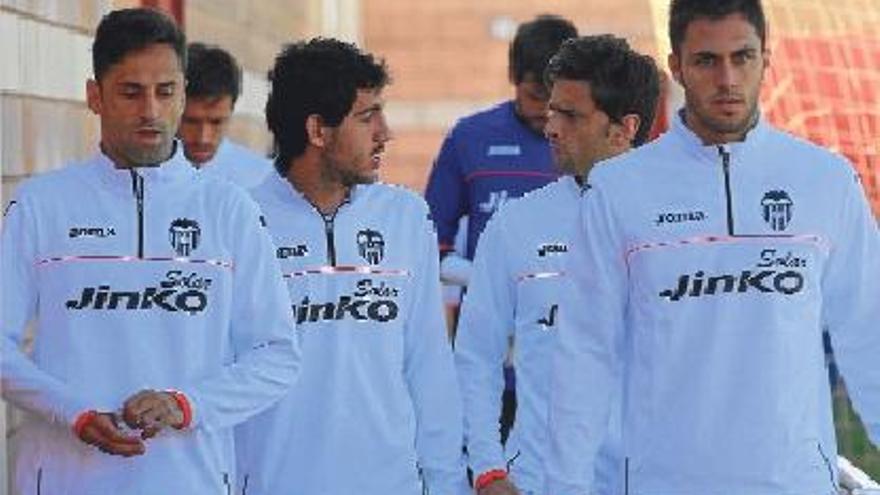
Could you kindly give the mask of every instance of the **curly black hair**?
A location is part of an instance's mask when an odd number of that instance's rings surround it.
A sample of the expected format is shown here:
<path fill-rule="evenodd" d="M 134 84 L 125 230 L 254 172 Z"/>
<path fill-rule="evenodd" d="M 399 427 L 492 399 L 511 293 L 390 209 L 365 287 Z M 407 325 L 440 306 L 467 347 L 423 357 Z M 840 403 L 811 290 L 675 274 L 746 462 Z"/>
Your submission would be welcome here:
<path fill-rule="evenodd" d="M 390 78 L 384 61 L 378 60 L 371 54 L 363 52 L 353 44 L 329 38 L 319 38 L 287 45 L 276 58 L 274 66 L 269 72 L 270 90 L 265 109 L 267 124 L 274 137 L 275 167 L 281 175 L 286 175 L 290 160 L 299 156 L 305 151 L 308 139 L 306 131 L 306 120 L 310 115 L 317 114 L 322 118 L 324 124 L 331 127 L 338 126 L 350 111 L 357 97 L 357 89 L 380 89 L 389 84 Z"/>

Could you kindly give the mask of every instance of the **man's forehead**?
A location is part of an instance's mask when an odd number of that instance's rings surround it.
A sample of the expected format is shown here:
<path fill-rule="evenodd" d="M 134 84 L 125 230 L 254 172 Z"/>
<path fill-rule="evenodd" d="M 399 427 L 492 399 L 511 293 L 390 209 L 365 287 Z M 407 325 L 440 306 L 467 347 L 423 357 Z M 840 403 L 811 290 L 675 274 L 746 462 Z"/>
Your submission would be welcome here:
<path fill-rule="evenodd" d="M 682 48 L 689 53 L 726 53 L 749 49 L 760 49 L 761 42 L 755 27 L 741 14 L 732 14 L 718 19 L 706 18 L 697 18 L 688 25 L 685 31 L 685 35 L 682 41 Z"/>
<path fill-rule="evenodd" d="M 147 82 L 152 83 L 177 82 L 183 79 L 183 69 L 179 57 L 172 47 L 166 44 L 152 44 L 138 50 L 128 53 L 117 62 L 110 66 L 102 79 L 112 79 L 118 83 L 132 83 Z"/>
<path fill-rule="evenodd" d="M 550 104 L 563 103 L 563 102 L 571 105 L 584 106 L 592 106 L 594 103 L 590 82 L 573 79 L 557 79 L 553 85 L 550 94 Z"/>
<path fill-rule="evenodd" d="M 358 111 L 377 106 L 384 106 L 384 97 L 382 88 L 363 88 L 357 90 L 357 93 L 355 101 L 352 107 L 352 111 L 356 112 Z"/>
<path fill-rule="evenodd" d="M 200 96 L 187 96 L 186 103 L 188 108 L 192 107 L 196 107 L 208 110 L 215 110 L 219 111 L 224 110 L 231 109 L 232 105 L 232 99 L 231 95 L 225 94 L 220 95 Z"/>

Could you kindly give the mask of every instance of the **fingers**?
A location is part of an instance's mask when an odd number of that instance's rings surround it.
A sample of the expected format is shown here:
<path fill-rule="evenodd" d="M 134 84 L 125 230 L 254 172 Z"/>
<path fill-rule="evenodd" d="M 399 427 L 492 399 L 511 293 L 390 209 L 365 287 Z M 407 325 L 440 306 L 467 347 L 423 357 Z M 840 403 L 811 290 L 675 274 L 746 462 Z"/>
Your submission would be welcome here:
<path fill-rule="evenodd" d="M 87 444 L 93 445 L 103 452 L 112 455 L 128 457 L 145 454 L 145 446 L 142 440 L 136 436 L 125 435 L 117 426 L 112 413 L 99 413 L 85 425 L 81 428 L 80 439 Z"/>
<path fill-rule="evenodd" d="M 180 425 L 184 418 L 176 400 L 168 392 L 149 390 L 143 390 L 125 401 L 122 415 L 124 420 L 129 427 L 142 430 L 141 437 L 145 439 L 153 437 L 166 427 Z"/>
<path fill-rule="evenodd" d="M 152 390 L 143 390 L 130 397 L 124 402 L 122 412 L 122 418 L 129 427 L 135 429 L 141 429 L 144 425 L 142 424 L 144 411 L 150 408 L 152 403 L 151 398 L 156 392 Z"/>

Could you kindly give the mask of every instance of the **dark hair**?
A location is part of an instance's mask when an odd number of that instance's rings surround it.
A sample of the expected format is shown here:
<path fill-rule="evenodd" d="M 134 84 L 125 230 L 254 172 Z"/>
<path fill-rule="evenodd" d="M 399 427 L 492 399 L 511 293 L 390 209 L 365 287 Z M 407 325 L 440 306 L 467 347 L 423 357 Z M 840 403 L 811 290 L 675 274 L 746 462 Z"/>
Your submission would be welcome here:
<path fill-rule="evenodd" d="M 241 91 L 242 70 L 230 53 L 215 45 L 208 45 L 197 41 L 188 45 L 188 61 L 186 73 L 186 97 L 191 98 L 210 98 L 226 96 L 230 96 L 234 105 Z"/>
<path fill-rule="evenodd" d="M 669 35 L 672 51 L 677 54 L 684 39 L 687 27 L 692 22 L 700 18 L 707 18 L 711 20 L 718 20 L 729 15 L 738 13 L 743 15 L 756 31 L 761 43 L 761 48 L 764 48 L 766 40 L 766 21 L 764 11 L 760 0 L 671 0 L 669 15 Z"/>
<path fill-rule="evenodd" d="M 541 15 L 530 21 L 520 25 L 509 48 L 509 69 L 511 81 L 515 84 L 521 83 L 527 75 L 531 74 L 540 82 L 548 61 L 558 49 L 564 40 L 578 36 L 577 29 L 571 22 L 561 17 L 553 15 Z"/>
<path fill-rule="evenodd" d="M 134 8 L 112 11 L 104 16 L 98 26 L 92 47 L 93 72 L 95 79 L 99 81 L 113 65 L 120 62 L 125 56 L 154 44 L 167 44 L 176 52 L 182 72 L 186 70 L 186 43 L 185 36 L 172 19 L 160 11 L 146 8 Z"/>
<path fill-rule="evenodd" d="M 350 111 L 356 99 L 358 89 L 382 89 L 390 80 L 384 61 L 375 59 L 373 55 L 361 51 L 353 44 L 329 38 L 315 38 L 308 41 L 286 45 L 276 58 L 274 66 L 269 72 L 270 90 L 266 106 L 266 118 L 268 127 L 274 136 L 275 165 L 280 175 L 286 175 L 289 161 L 299 156 L 305 151 L 308 140 L 305 124 L 309 115 L 316 114 L 322 118 L 324 125 L 332 127 L 338 126 Z"/>
<path fill-rule="evenodd" d="M 643 144 L 647 139 L 654 120 L 660 89 L 659 72 L 652 57 L 638 53 L 631 49 L 626 40 L 610 35 L 596 35 L 567 40 L 549 63 L 545 75 L 548 86 L 560 79 L 585 82 L 589 84 L 591 94 L 596 106 L 609 116 L 611 121 L 619 123 L 625 115 L 634 114 L 640 118 L 640 125 L 632 143 L 636 146 Z"/>

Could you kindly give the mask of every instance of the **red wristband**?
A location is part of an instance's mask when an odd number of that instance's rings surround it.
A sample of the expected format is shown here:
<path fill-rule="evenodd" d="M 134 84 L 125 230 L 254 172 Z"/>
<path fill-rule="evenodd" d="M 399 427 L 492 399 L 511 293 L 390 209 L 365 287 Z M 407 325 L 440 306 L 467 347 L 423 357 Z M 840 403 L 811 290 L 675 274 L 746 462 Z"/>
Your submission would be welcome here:
<path fill-rule="evenodd" d="M 192 421 L 192 409 L 189 401 L 186 396 L 182 392 L 174 390 L 165 391 L 170 394 L 177 404 L 182 413 L 183 418 L 180 424 L 174 426 L 174 428 L 180 430 L 188 427 Z"/>
<path fill-rule="evenodd" d="M 493 482 L 507 478 L 508 474 L 504 469 L 492 469 L 481 474 L 475 479 L 474 488 L 477 490 L 481 490 Z"/>
<path fill-rule="evenodd" d="M 98 413 L 94 410 L 88 410 L 78 415 L 72 427 L 73 431 L 78 438 L 82 438 L 82 430 L 97 417 Z"/>

